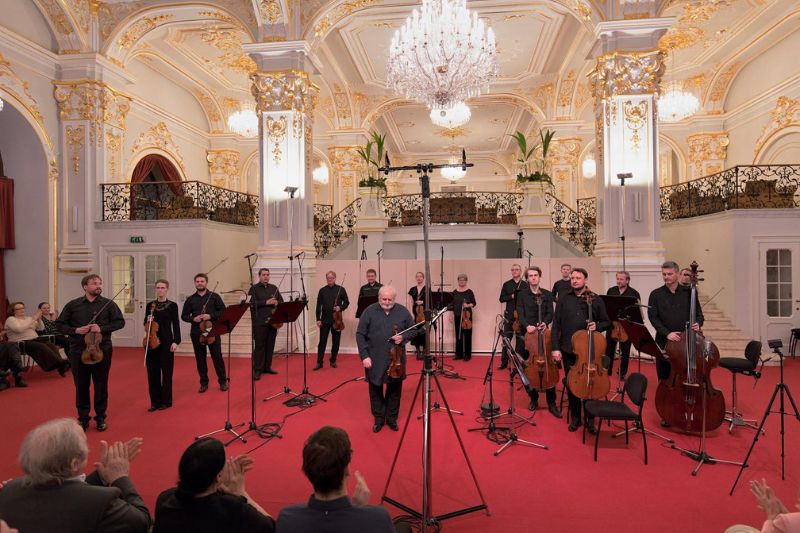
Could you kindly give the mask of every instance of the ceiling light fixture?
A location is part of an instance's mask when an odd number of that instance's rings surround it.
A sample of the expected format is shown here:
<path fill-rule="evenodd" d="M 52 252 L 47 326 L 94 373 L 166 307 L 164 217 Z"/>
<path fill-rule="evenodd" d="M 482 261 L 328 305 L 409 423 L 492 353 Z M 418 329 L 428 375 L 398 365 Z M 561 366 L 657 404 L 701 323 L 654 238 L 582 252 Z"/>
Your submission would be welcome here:
<path fill-rule="evenodd" d="M 446 167 L 440 169 L 441 176 L 446 179 L 448 179 L 451 183 L 455 183 L 466 175 L 466 171 L 461 167 Z M 459 156 L 451 156 L 449 159 L 449 164 L 457 164 L 461 163 Z"/>
<path fill-rule="evenodd" d="M 593 155 L 588 155 L 582 162 L 582 174 L 585 179 L 592 179 L 596 177 L 596 162 Z"/>
<path fill-rule="evenodd" d="M 460 127 L 468 123 L 471 117 L 471 111 L 468 105 L 463 102 L 458 102 L 447 109 L 435 110 L 431 110 L 430 115 L 430 119 L 434 125 L 449 129 Z"/>
<path fill-rule="evenodd" d="M 329 169 L 325 164 L 321 164 L 312 171 L 313 181 L 321 185 L 325 185 L 329 183 Z"/>
<path fill-rule="evenodd" d="M 700 103 L 697 97 L 693 94 L 683 89 L 680 82 L 674 81 L 667 84 L 666 88 L 662 94 L 658 97 L 658 117 L 660 121 L 669 123 L 678 122 L 698 112 L 700 108 Z"/>
<path fill-rule="evenodd" d="M 228 117 L 228 126 L 231 131 L 243 137 L 250 138 L 258 136 L 258 118 L 255 112 L 255 105 L 251 102 L 244 102 L 240 110 L 233 113 Z"/>
<path fill-rule="evenodd" d="M 387 74 L 387 84 L 399 95 L 424 103 L 434 111 L 445 109 L 487 90 L 490 83 L 497 76 L 498 68 L 494 31 L 466 8 L 466 0 L 423 0 L 421 9 L 415 9 L 402 27 L 396 31 L 390 46 Z"/>

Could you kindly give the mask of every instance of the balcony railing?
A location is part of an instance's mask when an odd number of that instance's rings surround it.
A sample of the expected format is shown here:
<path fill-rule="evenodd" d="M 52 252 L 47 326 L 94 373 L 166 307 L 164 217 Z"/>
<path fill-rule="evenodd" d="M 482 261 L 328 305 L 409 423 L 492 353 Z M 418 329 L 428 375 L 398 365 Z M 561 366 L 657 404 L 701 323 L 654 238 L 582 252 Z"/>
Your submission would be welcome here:
<path fill-rule="evenodd" d="M 551 214 L 551 218 L 553 225 L 553 231 L 569 241 L 574 246 L 591 256 L 597 241 L 597 234 L 595 224 L 582 217 L 549 192 L 545 194 L 547 207 Z"/>
<path fill-rule="evenodd" d="M 523 195 L 519 193 L 503 192 L 460 192 L 456 193 L 432 193 L 430 200 L 430 224 L 517 224 L 517 216 L 522 210 Z M 382 198 L 384 210 L 389 220 L 388 227 L 418 226 L 422 224 L 422 197 L 419 193 L 406 195 L 390 196 Z"/>
<path fill-rule="evenodd" d="M 333 206 L 329 204 L 313 204 L 313 217 L 314 231 L 318 230 L 319 228 L 328 223 L 331 219 L 333 215 Z"/>
<path fill-rule="evenodd" d="M 776 208 L 787 208 L 800 207 L 800 165 L 741 165 L 696 180 L 660 188 L 660 213 L 662 221 L 672 220 L 709 214 L 731 209 Z"/>
<path fill-rule="evenodd" d="M 596 225 L 597 202 L 595 197 L 578 198 L 576 201 L 577 212 L 580 217 Z"/>
<path fill-rule="evenodd" d="M 185 181 L 178 184 L 171 182 L 114 183 L 101 185 L 102 207 L 102 220 L 114 222 L 141 220 L 205 219 L 232 224 L 251 226 L 258 226 L 259 197 L 218 187 L 200 181 Z"/>
<path fill-rule="evenodd" d="M 323 257 L 327 255 L 348 239 L 354 233 L 353 229 L 358 219 L 358 215 L 360 211 L 362 199 L 357 198 L 341 211 L 331 218 L 329 222 L 316 229 L 314 233 L 314 244 L 318 257 Z"/>

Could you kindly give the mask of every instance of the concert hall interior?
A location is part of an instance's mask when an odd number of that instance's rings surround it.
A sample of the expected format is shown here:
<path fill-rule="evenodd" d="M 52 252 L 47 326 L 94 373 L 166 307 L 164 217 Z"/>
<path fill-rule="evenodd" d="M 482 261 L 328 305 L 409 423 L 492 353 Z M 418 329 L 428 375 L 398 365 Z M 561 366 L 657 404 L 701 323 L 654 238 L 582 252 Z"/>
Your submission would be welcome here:
<path fill-rule="evenodd" d="M 343 530 L 380 530 L 377 520 L 418 531 L 800 531 L 800 419 L 790 386 L 800 379 L 800 67 L 800 3 L 782 0 L 4 0 L 0 8 L 0 419 L 0 481 L 26 475 L 23 439 L 42 423 L 64 417 L 78 421 L 89 443 L 87 475 L 100 455 L 101 440 L 145 443 L 111 448 L 133 460 L 129 479 L 144 501 L 148 525 L 168 511 L 158 494 L 176 486 L 180 456 L 196 437 L 212 432 L 232 458 L 247 453 L 247 508 L 267 530 L 297 531 L 337 495 L 354 503 Z M 301 462 L 326 425 L 341 427 L 349 436 L 342 493 L 320 492 Z M 0 519 L 23 532 L 48 529 L 20 510 L 21 484 L 0 485 Z M 244 484 L 232 490 L 235 466 L 223 464 L 218 490 L 242 496 Z M 626 428 L 620 416 L 633 428 L 628 440 L 611 436 Z M 372 491 L 365 497 L 359 470 Z"/>

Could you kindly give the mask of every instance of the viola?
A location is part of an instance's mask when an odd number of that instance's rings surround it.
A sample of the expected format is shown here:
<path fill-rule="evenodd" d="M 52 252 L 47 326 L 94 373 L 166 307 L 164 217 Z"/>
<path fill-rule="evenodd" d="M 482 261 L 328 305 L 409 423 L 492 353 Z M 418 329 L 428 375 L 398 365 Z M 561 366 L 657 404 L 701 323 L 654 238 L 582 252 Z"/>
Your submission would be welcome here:
<path fill-rule="evenodd" d="M 558 366 L 552 356 L 552 331 L 546 327 L 541 329 L 537 328 L 532 332 L 525 332 L 525 347 L 529 356 L 524 372 L 528 379 L 532 388 L 542 391 L 555 387 L 559 380 Z M 537 302 L 540 321 L 542 316 L 542 297 L 538 293 L 535 297 Z"/>
<path fill-rule="evenodd" d="M 471 330 L 473 326 L 472 316 L 472 312 L 471 308 L 462 307 L 462 311 L 461 320 L 460 326 L 462 331 L 465 330 Z"/>
<path fill-rule="evenodd" d="M 390 378 L 397 379 L 401 379 L 405 373 L 405 348 L 402 344 L 398 345 L 392 341 L 389 341 L 392 343 L 389 351 L 390 357 L 390 363 L 386 373 Z M 393 334 L 396 335 L 399 333 L 399 329 L 396 324 L 393 328 Z"/>
<path fill-rule="evenodd" d="M 345 328 L 342 311 L 341 310 L 337 311 L 334 309 L 332 319 L 333 317 L 333 322 L 332 329 L 339 332 L 343 331 Z M 339 306 L 339 298 L 341 293 L 342 285 L 340 285 L 334 303 L 334 307 Z M 346 278 L 346 273 L 343 278 L 342 284 Z"/>
<path fill-rule="evenodd" d="M 161 342 L 157 335 L 160 327 L 158 323 L 153 319 L 156 308 L 156 301 L 151 304 L 148 328 L 142 343 L 143 348 L 157 349 L 160 346 Z"/>
<path fill-rule="evenodd" d="M 101 344 L 103 336 L 101 332 L 96 332 L 90 331 L 84 335 L 84 340 L 85 348 L 81 355 L 81 363 L 88 365 L 97 364 L 103 360 L 104 356 L 101 348 Z M 91 325 L 97 323 L 97 318 L 106 308 L 123 290 L 127 288 L 127 283 L 123 285 L 112 298 L 107 301 L 97 312 L 93 313 L 93 317 L 87 325 Z"/>
<path fill-rule="evenodd" d="M 575 396 L 584 399 L 598 399 L 605 398 L 610 389 L 610 378 L 607 370 L 602 364 L 602 358 L 605 352 L 606 342 L 604 337 L 599 331 L 591 331 L 588 329 L 576 331 L 572 337 L 573 350 L 576 355 L 576 362 L 570 369 L 567 378 L 569 388 Z M 588 310 L 588 317 L 587 324 L 594 321 L 592 314 L 592 303 L 597 296 L 587 289 L 581 297 L 586 303 Z"/>
<path fill-rule="evenodd" d="M 721 391 L 713 387 L 710 377 L 711 371 L 718 364 L 720 356 L 719 351 L 715 344 L 701 333 L 693 330 L 691 325 L 697 322 L 697 281 L 698 263 L 691 262 L 691 297 L 689 321 L 679 341 L 668 341 L 665 348 L 670 362 L 670 374 L 666 380 L 660 381 L 656 393 L 656 409 L 661 417 L 677 429 L 692 433 L 698 433 L 704 430 L 703 425 L 705 419 L 705 430 L 714 430 L 722 424 L 725 416 L 725 400 Z"/>
<path fill-rule="evenodd" d="M 216 337 L 208 336 L 213 327 L 213 322 L 210 320 L 204 320 L 199 323 L 200 333 L 199 342 L 203 345 L 211 345 L 216 341 Z M 207 306 L 214 292 L 210 290 L 208 295 L 201 310 L 201 315 L 206 313 Z M 218 282 L 215 285 L 215 290 L 219 282 Z"/>
<path fill-rule="evenodd" d="M 426 321 L 425 320 L 425 308 L 424 304 L 419 304 L 415 305 L 415 320 L 417 323 Z"/>
<path fill-rule="evenodd" d="M 613 321 L 612 323 L 611 338 L 621 343 L 627 342 L 629 339 L 627 333 L 622 325 L 620 321 Z"/>

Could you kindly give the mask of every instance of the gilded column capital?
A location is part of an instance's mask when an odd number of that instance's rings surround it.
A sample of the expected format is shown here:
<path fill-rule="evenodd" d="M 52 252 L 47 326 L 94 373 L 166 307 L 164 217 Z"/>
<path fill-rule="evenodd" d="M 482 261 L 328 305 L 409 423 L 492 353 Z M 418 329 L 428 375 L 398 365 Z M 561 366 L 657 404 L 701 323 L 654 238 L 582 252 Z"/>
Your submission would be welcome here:
<path fill-rule="evenodd" d="M 614 52 L 603 54 L 597 58 L 595 68 L 589 75 L 595 97 L 599 100 L 621 95 L 655 94 L 658 90 L 661 78 L 665 70 L 664 53 L 660 50 L 637 52 Z"/>
<path fill-rule="evenodd" d="M 348 172 L 357 172 L 363 168 L 363 162 L 358 153 L 359 146 L 351 145 L 342 145 L 340 146 L 330 146 L 328 149 L 329 159 L 334 173 Z"/>
<path fill-rule="evenodd" d="M 689 161 L 693 164 L 700 163 L 711 160 L 725 160 L 727 153 L 727 149 L 730 142 L 727 132 L 707 132 L 694 134 L 687 136 L 687 143 L 689 150 Z"/>
<path fill-rule="evenodd" d="M 95 143 L 103 140 L 98 134 L 104 125 L 114 127 L 124 131 L 126 127 L 126 118 L 130 108 L 131 98 L 113 89 L 103 82 L 95 80 L 77 80 L 79 81 L 55 82 L 54 97 L 58 105 L 61 121 L 87 121 L 89 124 L 90 142 Z"/>
<path fill-rule="evenodd" d="M 256 102 L 256 107 L 259 112 L 296 111 L 311 116 L 318 99 L 319 89 L 310 79 L 308 72 L 300 70 L 290 69 L 278 71 L 258 71 L 250 75 L 252 83 L 251 92 Z"/>
<path fill-rule="evenodd" d="M 548 161 L 551 165 L 567 165 L 576 168 L 581 148 L 581 139 L 578 137 L 566 137 L 564 138 L 556 138 L 552 140 L 549 148 Z"/>
<path fill-rule="evenodd" d="M 211 149 L 207 151 L 207 158 L 209 173 L 212 185 L 235 189 L 238 184 L 238 167 L 240 159 L 240 152 L 230 149 Z"/>

